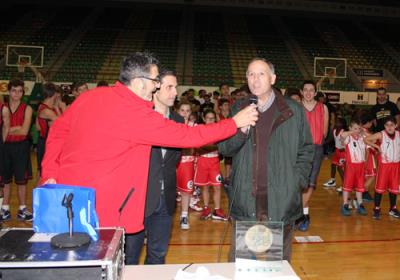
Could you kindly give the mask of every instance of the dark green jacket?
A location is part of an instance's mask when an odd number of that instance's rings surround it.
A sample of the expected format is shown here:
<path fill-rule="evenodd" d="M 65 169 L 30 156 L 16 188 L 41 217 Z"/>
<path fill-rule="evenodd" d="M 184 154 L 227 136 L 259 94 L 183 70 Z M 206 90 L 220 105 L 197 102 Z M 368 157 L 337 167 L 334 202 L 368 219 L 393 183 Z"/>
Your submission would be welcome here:
<path fill-rule="evenodd" d="M 301 188 L 308 185 L 308 178 L 310 174 L 314 152 L 314 147 L 303 107 L 295 102 L 285 98 L 280 93 L 275 92 L 277 108 L 274 118 L 273 130 L 268 148 L 268 162 L 267 166 L 268 188 L 268 216 L 270 221 L 283 221 L 285 225 L 292 223 L 302 215 L 302 209 Z M 232 185 L 228 190 L 229 206 L 232 205 L 231 216 L 238 220 L 256 220 L 255 198 L 252 193 L 253 187 L 256 183 L 253 177 L 254 172 L 253 157 L 253 145 L 254 129 L 251 129 L 248 135 L 244 134 L 240 130 L 232 137 L 218 144 L 219 152 L 224 155 L 233 157 L 233 164 L 231 178 Z M 236 102 L 232 107 L 232 116 L 249 104 L 248 97 Z"/>

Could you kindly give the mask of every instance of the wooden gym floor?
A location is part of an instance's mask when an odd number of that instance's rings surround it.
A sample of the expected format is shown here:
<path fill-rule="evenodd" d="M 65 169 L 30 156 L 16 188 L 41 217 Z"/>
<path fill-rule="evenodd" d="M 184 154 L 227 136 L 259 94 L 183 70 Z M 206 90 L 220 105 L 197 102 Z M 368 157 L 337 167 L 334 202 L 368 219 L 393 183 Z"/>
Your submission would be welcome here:
<path fill-rule="evenodd" d="M 368 216 L 359 216 L 353 211 L 352 217 L 343 217 L 340 213 L 341 198 L 334 189 L 325 189 L 321 186 L 330 176 L 330 160 L 324 160 L 319 178 L 318 187 L 312 198 L 310 207 L 311 225 L 309 231 L 305 233 L 296 231 L 293 236 L 320 236 L 324 242 L 318 243 L 298 243 L 294 240 L 293 247 L 292 266 L 301 279 L 382 279 L 386 280 L 400 279 L 400 220 L 388 216 L 388 200 L 386 194 L 382 203 L 382 220 L 372 220 L 372 203 L 367 203 Z M 184 264 L 193 262 L 198 263 L 212 263 L 218 261 L 218 252 L 220 247 L 222 234 L 226 228 L 227 223 L 218 221 L 199 221 L 200 213 L 190 212 L 190 230 L 186 231 L 180 229 L 179 222 L 180 205 L 178 204 L 174 222 L 167 261 L 168 264 L 180 263 Z M 227 234 L 222 244 L 221 262 L 226 262 L 229 248 L 231 228 L 228 224 Z M 31 227 L 31 223 L 19 222 L 14 219 L 8 222 L 4 223 L 3 227 Z M 16 188 L 12 188 L 11 214 L 15 217 L 17 209 Z M 28 205 L 31 205 L 31 190 L 37 180 L 36 176 L 29 184 L 28 199 Z M 223 200 L 224 210 L 227 211 L 227 201 L 224 195 Z M 34 167 L 37 159 L 33 157 Z M 339 174 L 337 180 L 340 185 Z"/>

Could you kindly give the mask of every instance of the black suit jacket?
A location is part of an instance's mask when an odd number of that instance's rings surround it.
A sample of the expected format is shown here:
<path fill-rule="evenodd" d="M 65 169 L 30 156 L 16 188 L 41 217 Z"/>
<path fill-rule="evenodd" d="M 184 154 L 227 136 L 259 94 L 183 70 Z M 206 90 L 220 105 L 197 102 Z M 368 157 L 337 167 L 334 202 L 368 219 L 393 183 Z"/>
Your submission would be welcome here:
<path fill-rule="evenodd" d="M 161 193 L 161 182 L 164 181 L 164 194 L 168 211 L 171 216 L 174 213 L 176 200 L 176 169 L 181 157 L 181 149 L 175 148 L 166 148 L 166 152 L 164 158 L 162 156 L 161 147 L 152 147 L 150 161 L 148 183 L 148 187 L 146 199 L 145 216 L 146 217 L 150 216 L 154 211 L 157 206 Z M 175 112 L 170 112 L 170 119 L 180 123 L 184 123 L 184 119 Z"/>

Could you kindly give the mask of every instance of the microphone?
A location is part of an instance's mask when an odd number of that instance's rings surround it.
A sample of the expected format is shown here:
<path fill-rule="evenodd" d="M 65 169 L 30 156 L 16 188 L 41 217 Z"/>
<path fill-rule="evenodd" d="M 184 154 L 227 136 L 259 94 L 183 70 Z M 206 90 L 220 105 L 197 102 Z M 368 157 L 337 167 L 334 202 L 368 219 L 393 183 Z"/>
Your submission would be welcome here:
<path fill-rule="evenodd" d="M 256 105 L 258 104 L 258 96 L 254 95 L 251 95 L 249 98 L 249 105 L 253 104 Z"/>
<path fill-rule="evenodd" d="M 253 94 L 251 96 L 250 94 L 249 101 L 249 105 L 253 105 L 251 104 L 257 105 L 258 103 L 258 96 L 257 96 Z M 248 126 L 247 131 L 246 129 L 246 134 L 249 134 L 251 126 Z"/>

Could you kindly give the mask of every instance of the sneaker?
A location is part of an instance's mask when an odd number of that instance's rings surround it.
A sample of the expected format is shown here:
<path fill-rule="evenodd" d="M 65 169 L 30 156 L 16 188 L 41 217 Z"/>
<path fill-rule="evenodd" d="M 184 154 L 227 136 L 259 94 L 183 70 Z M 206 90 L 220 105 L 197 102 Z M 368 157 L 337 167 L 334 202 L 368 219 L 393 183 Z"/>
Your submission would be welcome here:
<path fill-rule="evenodd" d="M 360 215 L 366 216 L 367 215 L 367 211 L 363 205 L 364 204 L 360 204 L 357 209 L 357 213 Z"/>
<path fill-rule="evenodd" d="M 298 227 L 300 223 L 302 223 L 305 218 L 305 217 L 304 213 L 302 216 L 295 221 L 295 226 Z"/>
<path fill-rule="evenodd" d="M 304 217 L 303 221 L 299 224 L 298 228 L 299 230 L 304 232 L 308 230 L 309 229 L 310 221 L 310 216 L 308 215 L 304 215 Z"/>
<path fill-rule="evenodd" d="M 343 189 L 341 185 L 340 187 L 336 188 L 336 190 L 338 193 L 342 193 Z"/>
<path fill-rule="evenodd" d="M 192 210 L 199 212 L 203 210 L 203 206 L 202 208 L 197 202 L 195 203 L 190 203 L 189 206 Z"/>
<path fill-rule="evenodd" d="M 351 214 L 350 207 L 349 209 L 349 204 L 343 204 L 341 207 L 341 214 L 344 216 L 350 216 Z"/>
<path fill-rule="evenodd" d="M 379 220 L 380 218 L 380 208 L 374 208 L 373 213 L 373 219 Z"/>
<path fill-rule="evenodd" d="M 188 230 L 190 228 L 188 220 L 188 218 L 186 215 L 185 217 L 181 217 L 180 220 L 180 225 L 181 229 L 186 230 Z"/>
<path fill-rule="evenodd" d="M 196 186 L 193 192 L 193 197 L 195 197 L 199 200 L 200 200 L 199 197 L 201 194 L 201 190 L 200 188 Z"/>
<path fill-rule="evenodd" d="M 227 216 L 226 216 L 222 210 L 223 209 L 214 209 L 214 210 L 211 217 L 214 220 L 220 220 L 224 221 L 228 220 Z"/>
<path fill-rule="evenodd" d="M 396 209 L 398 208 L 393 208 L 389 211 L 389 215 L 395 218 L 400 218 L 400 212 Z"/>
<path fill-rule="evenodd" d="M 337 186 L 336 185 L 336 182 L 334 178 L 332 178 L 330 179 L 322 185 L 326 187 L 328 188 Z"/>
<path fill-rule="evenodd" d="M 348 205 L 348 209 L 352 210 L 353 208 L 353 206 L 354 201 L 355 200 L 349 199 L 347 205 Z M 357 206 L 354 207 L 355 208 L 357 208 Z"/>
<path fill-rule="evenodd" d="M 200 217 L 201 220 L 206 220 L 210 218 L 211 218 L 212 214 L 210 210 L 206 205 L 203 209 L 202 213 Z"/>
<path fill-rule="evenodd" d="M 23 209 L 18 211 L 17 216 L 17 218 L 18 220 L 31 221 L 33 220 L 33 216 L 32 213 L 27 210 L 27 208 L 25 208 Z"/>
<path fill-rule="evenodd" d="M 366 202 L 373 202 L 374 200 L 371 195 L 370 195 L 368 191 L 364 191 L 366 192 L 363 192 L 362 197 L 363 201 Z"/>
<path fill-rule="evenodd" d="M 9 210 L 7 210 L 1 209 L 0 212 L 0 221 L 7 221 L 11 219 L 11 214 Z"/>

